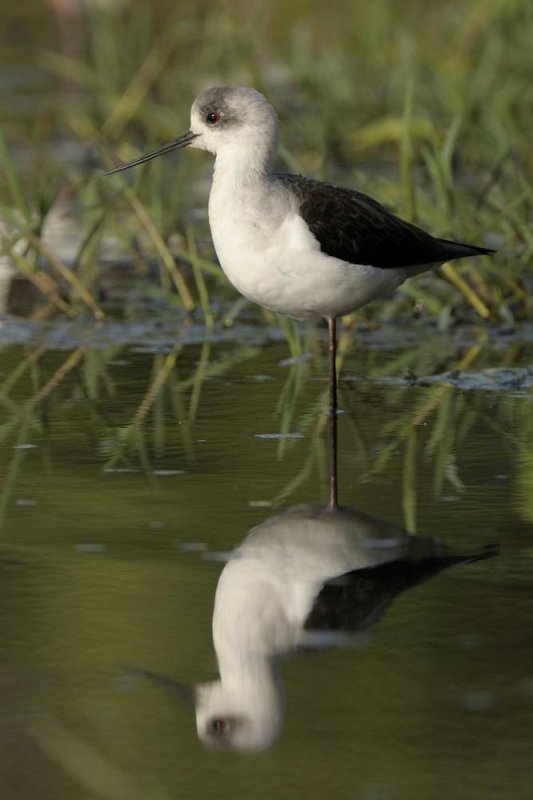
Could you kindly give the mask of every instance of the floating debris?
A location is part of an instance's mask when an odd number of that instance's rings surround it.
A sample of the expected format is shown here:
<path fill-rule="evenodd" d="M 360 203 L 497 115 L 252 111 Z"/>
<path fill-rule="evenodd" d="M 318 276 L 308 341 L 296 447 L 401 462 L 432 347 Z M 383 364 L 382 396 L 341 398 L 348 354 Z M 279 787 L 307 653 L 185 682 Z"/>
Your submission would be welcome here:
<path fill-rule="evenodd" d="M 166 524 L 164 521 L 158 520 L 153 520 L 148 522 L 148 528 L 151 530 L 158 531 L 166 529 Z"/>
<path fill-rule="evenodd" d="M 104 544 L 100 543 L 79 543 L 74 546 L 74 548 L 77 552 L 84 553 L 98 553 L 103 552 L 106 548 Z"/>
<path fill-rule="evenodd" d="M 185 474 L 185 470 L 173 469 L 157 469 L 153 470 L 153 474 L 159 477 L 164 477 Z"/>
<path fill-rule="evenodd" d="M 117 474 L 121 474 L 138 473 L 141 471 L 139 468 L 129 467 L 104 467 L 103 470 L 104 473 Z"/>
<path fill-rule="evenodd" d="M 466 710 L 471 711 L 486 711 L 491 709 L 494 705 L 494 695 L 492 691 L 488 690 L 471 690 L 463 692 L 463 704 Z"/>
<path fill-rule="evenodd" d="M 307 362 L 313 358 L 313 353 L 304 353 L 297 356 L 290 357 L 283 359 L 278 362 L 279 366 L 284 367 L 295 365 Z"/>
<path fill-rule="evenodd" d="M 533 366 L 511 368 L 507 367 L 483 369 L 475 372 L 463 372 L 456 370 L 434 375 L 420 376 L 414 376 L 410 374 L 402 376 L 393 376 L 383 375 L 369 376 L 347 375 L 342 379 L 346 382 L 370 382 L 388 385 L 420 387 L 428 387 L 441 382 L 465 391 L 505 391 L 517 394 L 529 392 L 533 387 Z"/>
<path fill-rule="evenodd" d="M 292 439 L 299 439 L 304 438 L 303 434 L 295 432 L 297 433 L 273 433 L 255 434 L 253 438 L 257 438 L 269 440 Z"/>
<path fill-rule="evenodd" d="M 234 550 L 230 550 L 228 551 L 211 551 L 204 554 L 203 558 L 208 561 L 223 562 L 227 562 L 235 558 L 240 558 L 241 556 Z"/>

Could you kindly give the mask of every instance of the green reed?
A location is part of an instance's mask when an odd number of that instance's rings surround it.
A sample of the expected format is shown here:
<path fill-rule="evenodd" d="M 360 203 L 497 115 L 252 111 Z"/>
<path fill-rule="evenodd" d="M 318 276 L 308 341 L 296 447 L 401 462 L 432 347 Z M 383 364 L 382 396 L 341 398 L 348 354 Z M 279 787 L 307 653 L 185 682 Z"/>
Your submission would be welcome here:
<path fill-rule="evenodd" d="M 81 26 L 81 52 L 75 57 L 48 47 L 39 58 L 66 99 L 54 107 L 55 121 L 65 138 L 78 142 L 88 156 L 78 165 L 65 163 L 46 152 L 46 125 L 11 120 L 0 143 L 6 191 L 0 214 L 9 224 L 1 247 L 27 279 L 35 283 L 57 313 L 81 313 L 88 307 L 98 317 L 98 278 L 105 271 L 100 262 L 105 238 L 113 237 L 142 279 L 149 273 L 168 301 L 187 312 L 199 305 L 212 323 L 218 301 L 235 297 L 215 262 L 205 221 L 190 216 L 206 204 L 207 157 L 191 153 L 155 164 L 124 177 L 103 178 L 99 170 L 169 139 L 187 128 L 190 102 L 200 87 L 210 82 L 253 83 L 268 94 L 279 110 L 282 126 L 281 168 L 300 170 L 370 191 L 401 214 L 442 235 L 496 246 L 500 251 L 496 258 L 461 263 L 413 282 L 392 300 L 359 313 L 358 318 L 384 319 L 413 311 L 438 318 L 444 326 L 463 319 L 512 322 L 528 316 L 533 244 L 528 222 L 533 205 L 532 158 L 527 136 L 533 68 L 533 14 L 527 0 L 455 3 L 429 9 L 417 2 L 377 1 L 371 10 L 346 2 L 324 22 L 319 3 L 310 2 L 305 15 L 275 2 L 268 15 L 261 5 L 254 11 L 213 2 L 205 14 L 184 3 L 162 20 L 156 3 L 133 14 L 100 9 L 87 10 Z M 75 199 L 73 212 L 82 235 L 79 250 L 66 271 L 56 269 L 63 259 L 44 245 L 40 233 L 51 213 L 61 205 L 65 184 Z M 10 130 L 30 142 L 30 164 L 23 166 L 13 157 Z"/>

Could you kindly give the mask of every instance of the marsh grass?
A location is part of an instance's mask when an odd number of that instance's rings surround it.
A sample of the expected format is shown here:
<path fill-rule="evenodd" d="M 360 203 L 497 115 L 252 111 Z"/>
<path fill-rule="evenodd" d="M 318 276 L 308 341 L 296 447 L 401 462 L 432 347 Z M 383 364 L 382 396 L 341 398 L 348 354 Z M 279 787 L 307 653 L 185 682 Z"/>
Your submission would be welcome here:
<path fill-rule="evenodd" d="M 212 3 L 200 13 L 186 4 L 170 13 L 162 6 L 136 6 L 134 14 L 89 7 L 80 21 L 81 52 L 74 57 L 49 48 L 40 55 L 41 66 L 54 76 L 63 98 L 50 112 L 62 139 L 77 142 L 82 160 L 75 165 L 52 156 L 38 136 L 51 130 L 38 121 L 23 129 L 31 155 L 25 166 L 12 156 L 13 140 L 0 138 L 5 191 L 0 213 L 9 225 L 1 250 L 27 278 L 36 284 L 59 314 L 102 313 L 94 280 L 103 273 L 102 255 L 109 238 L 119 242 L 122 253 L 145 279 L 149 265 L 157 264 L 161 294 L 187 312 L 200 305 L 211 323 L 217 300 L 233 296 L 215 262 L 202 209 L 206 200 L 207 159 L 195 153 L 162 161 L 127 175 L 104 179 L 99 170 L 170 139 L 186 128 L 191 98 L 207 82 L 253 83 L 268 94 L 279 110 L 282 123 L 281 167 L 309 172 L 372 192 L 399 213 L 440 234 L 500 248 L 497 258 L 445 266 L 442 272 L 414 281 L 394 299 L 357 315 L 380 320 L 412 311 L 438 317 L 443 325 L 466 319 L 511 323 L 528 315 L 533 244 L 528 222 L 533 206 L 531 154 L 527 134 L 533 87 L 533 13 L 527 0 L 451 3 L 432 10 L 416 2 L 377 1 L 371 10 L 340 2 L 338 13 L 325 18 L 318 3 L 307 4 L 306 13 L 277 4 L 258 4 L 253 11 Z M 66 269 L 60 254 L 52 252 L 40 236 L 48 216 L 67 201 L 73 206 L 82 244 Z"/>

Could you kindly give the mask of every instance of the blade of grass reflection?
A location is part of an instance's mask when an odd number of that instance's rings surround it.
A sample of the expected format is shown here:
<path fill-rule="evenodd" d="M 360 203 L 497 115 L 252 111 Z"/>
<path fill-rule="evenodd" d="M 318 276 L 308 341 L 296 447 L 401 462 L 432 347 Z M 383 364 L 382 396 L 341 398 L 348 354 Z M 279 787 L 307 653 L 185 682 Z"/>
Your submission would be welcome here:
<path fill-rule="evenodd" d="M 148 389 L 145 393 L 132 419 L 121 431 L 117 442 L 110 457 L 103 469 L 111 470 L 119 463 L 129 449 L 136 448 L 140 444 L 140 448 L 137 452 L 146 469 L 147 475 L 152 471 L 149 462 L 146 447 L 142 430 L 142 426 L 146 417 L 152 408 L 155 400 L 175 367 L 177 359 L 183 347 L 184 343 L 180 342 L 174 346 L 172 351 L 163 358 L 159 355 L 154 356 L 153 369 L 153 379 Z"/>
<path fill-rule="evenodd" d="M 284 334 L 289 350 L 291 358 L 296 359 L 302 354 L 301 333 L 301 329 L 298 323 L 294 320 L 288 317 L 285 317 L 277 313 L 273 313 L 276 320 L 277 327 L 279 327 Z"/>
<path fill-rule="evenodd" d="M 317 437 L 314 442 L 314 447 L 315 461 L 319 478 L 319 485 L 324 493 L 323 502 L 327 502 L 327 491 L 329 475 L 329 463 L 327 441 L 322 437 Z"/>
<path fill-rule="evenodd" d="M 162 458 L 165 452 L 167 439 L 166 433 L 165 414 L 165 405 L 163 392 L 159 392 L 154 400 L 152 408 L 152 417 L 153 423 L 152 427 L 153 451 L 156 458 Z"/>
<path fill-rule="evenodd" d="M 411 427 L 408 432 L 405 450 L 402 474 L 402 500 L 405 526 L 411 533 L 416 533 L 416 487 L 417 473 L 416 469 L 417 449 L 417 428 Z"/>
<path fill-rule="evenodd" d="M 371 467 L 362 477 L 363 481 L 370 482 L 377 475 L 384 470 L 392 457 L 398 450 L 401 443 L 402 443 L 403 437 L 398 437 L 398 438 L 388 443 L 380 445 L 377 457 L 374 457 Z M 405 433 L 409 434 L 409 428 Z"/>
<path fill-rule="evenodd" d="M 307 363 L 292 364 L 288 375 L 278 399 L 276 410 L 276 414 L 280 419 L 279 427 L 282 434 L 286 434 L 290 432 L 293 426 L 293 421 L 298 400 L 306 381 L 306 377 L 309 369 Z M 290 440 L 286 438 L 281 438 L 278 443 L 277 450 L 278 461 L 282 459 L 286 449 L 287 444 Z"/>
<path fill-rule="evenodd" d="M 309 436 L 310 442 L 302 467 L 284 487 L 272 498 L 272 504 L 276 506 L 286 502 L 305 482 L 311 475 L 315 466 L 320 476 L 319 485 L 323 487 L 327 487 L 328 466 L 327 443 L 322 433 L 327 421 L 318 416 L 322 406 L 323 398 L 328 393 L 324 393 L 302 421 L 301 429 L 305 431 L 310 430 Z M 328 499 L 324 496 L 324 502 Z"/>
<path fill-rule="evenodd" d="M 352 442 L 354 447 L 353 452 L 356 455 L 361 466 L 362 473 L 365 474 L 368 469 L 370 462 L 369 449 L 366 443 L 360 426 L 356 417 L 349 413 L 348 412 L 343 420 L 343 426 L 348 428 L 350 430 Z"/>
<path fill-rule="evenodd" d="M 97 407 L 101 394 L 101 386 L 104 385 L 107 396 L 112 397 L 116 392 L 116 387 L 112 376 L 108 368 L 110 362 L 120 357 L 124 349 L 122 346 L 115 346 L 104 351 L 97 349 L 88 349 L 84 361 L 82 389 L 88 405 L 93 404 Z"/>
<path fill-rule="evenodd" d="M 20 446 L 26 443 L 27 437 L 32 421 L 32 407 L 26 406 L 20 418 L 20 425 L 19 432 L 14 449 L 14 453 L 9 464 L 0 493 L 0 530 L 2 530 L 5 520 L 7 510 L 15 489 L 16 483 L 22 468 L 23 463 L 28 451 Z"/>
<path fill-rule="evenodd" d="M 253 358 L 257 358 L 261 352 L 261 348 L 243 345 L 234 352 L 221 357 L 218 361 L 211 362 L 205 369 L 203 380 L 219 377 L 234 367 L 241 362 Z M 196 379 L 196 372 L 192 375 L 179 381 L 178 385 L 180 390 L 186 389 L 194 385 Z"/>
<path fill-rule="evenodd" d="M 134 449 L 135 454 L 138 459 L 145 476 L 152 487 L 158 486 L 159 482 L 154 474 L 153 465 L 150 458 L 146 440 L 146 434 L 141 424 L 139 424 L 130 429 L 131 434 L 128 438 L 128 444 L 130 449 Z"/>
<path fill-rule="evenodd" d="M 455 387 L 447 383 L 443 383 L 434 388 L 429 394 L 429 399 L 424 395 L 413 411 L 409 410 L 407 414 L 394 418 L 387 424 L 383 426 L 381 433 L 382 438 L 392 436 L 392 441 L 380 447 L 378 455 L 371 468 L 365 476 L 365 480 L 370 480 L 377 474 L 383 470 L 393 455 L 409 438 L 411 434 L 411 430 L 423 425 L 439 406 L 444 396 L 455 391 Z M 469 347 L 464 355 L 459 361 L 456 368 L 460 371 L 465 369 L 473 363 L 483 350 L 486 339 L 486 333 L 481 335 L 482 343 L 476 344 Z"/>
<path fill-rule="evenodd" d="M 12 388 L 22 379 L 34 362 L 38 361 L 48 349 L 43 345 L 40 345 L 29 353 L 12 371 L 6 378 L 4 378 L 0 387 L 0 401 L 7 397 Z"/>
<path fill-rule="evenodd" d="M 436 417 L 429 441 L 425 449 L 427 454 L 433 456 L 433 491 L 436 498 L 441 495 L 443 487 L 454 452 L 456 441 L 454 434 L 455 430 L 454 422 L 460 413 L 460 400 L 456 393 L 449 392 L 442 396 L 436 412 Z M 463 485 L 461 481 L 457 479 L 455 488 L 462 491 Z"/>
<path fill-rule="evenodd" d="M 310 328 L 306 331 L 298 331 L 297 346 L 295 341 L 291 350 L 292 358 L 296 359 L 295 363 L 291 363 L 289 373 L 278 399 L 276 407 L 276 414 L 280 419 L 280 433 L 289 433 L 293 426 L 293 422 L 298 401 L 306 385 L 310 369 L 310 364 L 308 360 L 302 361 L 302 356 L 310 353 L 319 346 L 321 339 L 316 328 Z M 277 456 L 281 461 L 288 445 L 295 444 L 293 440 L 283 438 L 278 441 Z M 299 422 L 296 427 L 300 427 Z"/>
<path fill-rule="evenodd" d="M 50 759 L 55 762 L 85 791 L 89 791 L 93 797 L 105 800 L 150 800 L 151 796 L 164 799 L 170 797 L 158 786 L 153 795 L 148 787 L 141 788 L 135 780 L 120 768 L 114 765 L 101 754 L 91 745 L 81 740 L 74 732 L 53 716 L 35 717 L 32 721 L 30 731 L 35 742 Z"/>
<path fill-rule="evenodd" d="M 66 360 L 56 370 L 51 377 L 39 390 L 34 397 L 30 399 L 29 404 L 30 408 L 34 408 L 40 404 L 62 381 L 67 374 L 78 365 L 85 354 L 85 348 L 79 347 L 70 353 Z M 33 367 L 36 362 L 32 362 Z"/>
<path fill-rule="evenodd" d="M 315 461 L 315 455 L 313 450 L 309 449 L 305 459 L 301 468 L 272 500 L 273 505 L 277 506 L 287 501 L 303 484 L 311 475 Z"/>
<path fill-rule="evenodd" d="M 177 359 L 183 348 L 183 344 L 180 342 L 174 346 L 173 350 L 162 359 L 160 355 L 156 355 L 154 359 L 154 377 L 150 386 L 143 398 L 130 424 L 137 427 L 142 423 L 150 410 L 155 399 L 163 387 L 167 380 L 169 375 L 175 367 Z"/>
<path fill-rule="evenodd" d="M 297 363 L 293 374 L 286 383 L 278 404 L 277 412 L 281 415 L 282 420 L 281 425 L 282 432 L 288 432 L 291 427 L 298 395 L 304 385 L 304 378 L 306 374 L 306 363 Z M 314 424 L 315 428 L 314 436 L 321 437 L 326 429 L 328 417 L 324 410 L 329 404 L 329 391 L 327 388 L 320 393 L 315 402 L 311 404 L 298 420 L 297 429 L 308 436 Z M 338 338 L 337 349 L 337 374 L 341 373 L 343 363 L 353 344 L 353 338 L 348 330 L 343 330 Z M 291 439 L 282 439 L 278 445 L 278 458 L 281 459 L 286 451 L 296 443 Z M 306 344 L 310 344 L 309 338 Z"/>
<path fill-rule="evenodd" d="M 450 384 L 444 383 L 437 387 L 430 395 L 430 399 L 425 404 L 412 421 L 412 426 L 415 427 L 423 423 L 438 405 L 443 394 L 454 389 Z M 487 335 L 483 330 L 478 338 L 482 341 L 469 347 L 464 355 L 458 363 L 455 369 L 461 371 L 467 369 L 478 357 L 483 350 L 485 343 L 486 345 Z"/>
<path fill-rule="evenodd" d="M 188 417 L 183 399 L 183 391 L 180 387 L 176 371 L 170 374 L 168 382 L 170 401 L 174 414 L 177 431 L 182 442 L 188 462 L 194 461 L 194 449 L 191 425 L 182 423 Z"/>
<path fill-rule="evenodd" d="M 202 389 L 209 363 L 211 350 L 211 342 L 203 342 L 199 360 L 194 374 L 191 394 L 187 418 L 189 425 L 193 425 L 197 415 Z"/>

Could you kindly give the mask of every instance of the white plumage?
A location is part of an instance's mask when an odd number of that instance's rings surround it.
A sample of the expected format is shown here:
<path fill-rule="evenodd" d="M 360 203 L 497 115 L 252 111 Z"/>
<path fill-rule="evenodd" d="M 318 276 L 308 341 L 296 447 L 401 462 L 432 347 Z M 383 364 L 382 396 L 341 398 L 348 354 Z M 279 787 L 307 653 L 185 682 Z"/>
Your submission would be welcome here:
<path fill-rule="evenodd" d="M 330 510 L 316 504 L 305 504 L 291 508 L 268 519 L 252 530 L 223 569 L 217 586 L 212 623 L 213 638 L 220 675 L 219 681 L 197 686 L 195 692 L 197 734 L 206 745 L 220 749 L 259 750 L 268 747 L 281 731 L 284 713 L 284 695 L 276 657 L 289 651 L 349 643 L 353 635 L 377 622 L 398 593 L 454 565 L 477 560 L 493 553 L 492 549 L 464 556 L 455 556 L 442 544 L 428 537 L 412 536 L 402 529 L 369 516 L 353 508 Z"/>

